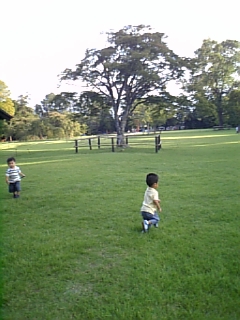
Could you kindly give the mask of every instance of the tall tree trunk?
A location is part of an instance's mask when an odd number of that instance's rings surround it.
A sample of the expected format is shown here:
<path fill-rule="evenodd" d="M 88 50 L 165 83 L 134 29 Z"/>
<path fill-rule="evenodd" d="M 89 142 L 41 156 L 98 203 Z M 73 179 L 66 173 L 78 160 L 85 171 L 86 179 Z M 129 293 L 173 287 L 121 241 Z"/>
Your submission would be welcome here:
<path fill-rule="evenodd" d="M 223 116 L 222 101 L 222 95 L 221 93 L 218 99 L 218 103 L 217 108 L 219 123 L 219 126 L 223 126 Z"/>
<path fill-rule="evenodd" d="M 218 108 L 218 113 L 219 125 L 222 126 L 223 126 L 223 117 L 222 108 Z"/>
<path fill-rule="evenodd" d="M 120 118 L 117 114 L 117 117 L 115 114 L 115 122 L 117 134 L 117 146 L 123 146 L 125 144 L 124 137 L 125 130 L 127 121 L 128 112 L 124 112 L 123 116 Z"/>
<path fill-rule="evenodd" d="M 117 146 L 123 146 L 124 142 L 124 129 L 122 125 L 122 120 L 121 122 L 118 118 L 117 133 Z"/>

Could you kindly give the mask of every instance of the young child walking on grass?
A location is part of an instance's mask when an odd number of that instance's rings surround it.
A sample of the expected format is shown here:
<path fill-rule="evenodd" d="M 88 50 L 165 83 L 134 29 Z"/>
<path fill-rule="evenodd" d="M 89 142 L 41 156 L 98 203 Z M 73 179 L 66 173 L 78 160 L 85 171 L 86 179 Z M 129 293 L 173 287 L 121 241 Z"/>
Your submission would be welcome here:
<path fill-rule="evenodd" d="M 8 168 L 6 172 L 6 183 L 8 184 L 10 193 L 13 193 L 13 198 L 19 198 L 20 194 L 20 189 L 21 191 L 20 185 L 21 177 L 25 177 L 25 175 L 23 174 L 18 166 L 16 166 L 16 161 L 14 157 L 12 157 L 7 159 Z"/>
<path fill-rule="evenodd" d="M 147 232 L 152 225 L 153 225 L 158 228 L 158 222 L 160 221 L 160 217 L 158 216 L 157 211 L 157 209 L 160 213 L 162 210 L 160 206 L 160 201 L 157 189 L 158 187 L 158 175 L 154 173 L 149 173 L 146 177 L 146 182 L 148 186 L 145 192 L 144 197 L 143 203 L 141 209 L 141 214 L 143 218 L 142 224 L 142 228 L 143 232 Z"/>

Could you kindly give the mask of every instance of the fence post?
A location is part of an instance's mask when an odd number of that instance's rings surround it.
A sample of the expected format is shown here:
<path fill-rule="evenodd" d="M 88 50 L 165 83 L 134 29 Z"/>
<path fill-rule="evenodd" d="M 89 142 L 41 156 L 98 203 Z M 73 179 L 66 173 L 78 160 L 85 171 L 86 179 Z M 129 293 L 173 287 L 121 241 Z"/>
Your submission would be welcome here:
<path fill-rule="evenodd" d="M 128 145 L 128 136 L 126 136 L 126 145 Z"/>
<path fill-rule="evenodd" d="M 114 138 L 112 136 L 111 140 L 112 146 L 112 152 L 116 151 L 114 149 Z"/>
<path fill-rule="evenodd" d="M 100 136 L 98 136 L 98 149 L 100 149 Z"/>
<path fill-rule="evenodd" d="M 76 138 L 75 143 L 75 153 L 78 153 L 78 140 Z"/>
<path fill-rule="evenodd" d="M 92 150 L 91 139 L 90 137 L 89 139 L 89 146 L 90 150 Z"/>
<path fill-rule="evenodd" d="M 160 133 L 158 136 L 158 150 L 162 149 L 161 148 L 161 144 Z"/>
<path fill-rule="evenodd" d="M 155 152 L 158 153 L 158 136 L 155 136 Z"/>

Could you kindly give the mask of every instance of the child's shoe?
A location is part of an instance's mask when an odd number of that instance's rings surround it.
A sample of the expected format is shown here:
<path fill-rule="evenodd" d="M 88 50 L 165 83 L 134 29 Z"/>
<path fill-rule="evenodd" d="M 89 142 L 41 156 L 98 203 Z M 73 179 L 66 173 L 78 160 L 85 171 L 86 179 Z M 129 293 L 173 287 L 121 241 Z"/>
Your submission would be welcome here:
<path fill-rule="evenodd" d="M 147 232 L 149 228 L 149 226 L 147 220 L 144 220 L 142 223 L 144 232 Z"/>

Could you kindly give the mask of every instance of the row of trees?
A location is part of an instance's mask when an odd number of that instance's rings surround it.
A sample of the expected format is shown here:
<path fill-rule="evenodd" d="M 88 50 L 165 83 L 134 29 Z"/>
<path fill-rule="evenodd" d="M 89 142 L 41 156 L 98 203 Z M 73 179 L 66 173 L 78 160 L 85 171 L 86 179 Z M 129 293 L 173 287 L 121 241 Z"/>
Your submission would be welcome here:
<path fill-rule="evenodd" d="M 16 115 L 8 127 L 8 133 L 11 132 L 14 137 L 19 139 L 22 131 L 23 136 L 35 135 L 53 137 L 72 136 L 87 132 L 92 134 L 100 132 L 117 131 L 120 143 L 126 130 L 146 124 L 153 126 L 166 125 L 183 125 L 188 128 L 203 128 L 210 127 L 216 124 L 229 124 L 235 126 L 240 123 L 240 42 L 233 40 L 227 40 L 220 43 L 210 40 L 204 40 L 202 46 L 195 53 L 195 58 L 182 58 L 169 49 L 165 41 L 166 37 L 163 33 L 153 32 L 149 26 L 140 25 L 136 27 L 128 26 L 116 32 L 107 33 L 108 46 L 102 49 L 88 49 L 83 60 L 73 69 L 66 69 L 60 76 L 62 81 L 72 81 L 86 85 L 86 90 L 82 92 L 64 92 L 56 95 L 52 93 L 47 95 L 40 104 L 36 105 L 33 112 L 27 109 L 30 114 L 29 119 L 32 125 L 28 125 L 21 120 L 23 116 L 19 102 L 14 102 Z M 180 96 L 171 96 L 167 90 L 168 84 L 173 81 L 177 82 L 183 88 Z M 19 131 L 15 130 L 18 123 Z"/>
<path fill-rule="evenodd" d="M 14 101 L 13 99 L 13 104 L 15 111 L 15 115 L 10 122 L 11 123 L 2 122 L 1 130 L 2 132 L 2 137 L 11 139 L 22 140 L 33 140 L 45 138 L 62 138 L 69 137 L 78 136 L 86 132 L 86 125 L 81 125 L 76 121 L 71 113 L 67 112 L 62 113 L 54 111 L 50 111 L 47 117 L 40 117 L 35 113 L 34 109 L 27 106 L 28 102 L 28 97 L 20 96 L 18 100 Z"/>

